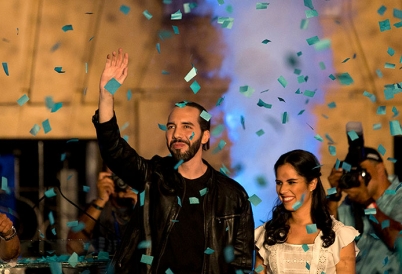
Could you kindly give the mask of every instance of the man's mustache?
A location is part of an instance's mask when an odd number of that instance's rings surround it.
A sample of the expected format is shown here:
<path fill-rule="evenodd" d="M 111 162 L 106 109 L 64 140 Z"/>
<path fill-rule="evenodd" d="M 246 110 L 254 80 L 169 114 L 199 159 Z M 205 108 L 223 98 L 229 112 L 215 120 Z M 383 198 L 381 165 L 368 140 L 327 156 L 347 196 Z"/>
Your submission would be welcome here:
<path fill-rule="evenodd" d="M 170 147 L 175 143 L 183 143 L 189 145 L 191 144 L 188 142 L 188 141 L 180 139 L 175 139 L 176 140 L 172 140 L 170 143 Z"/>

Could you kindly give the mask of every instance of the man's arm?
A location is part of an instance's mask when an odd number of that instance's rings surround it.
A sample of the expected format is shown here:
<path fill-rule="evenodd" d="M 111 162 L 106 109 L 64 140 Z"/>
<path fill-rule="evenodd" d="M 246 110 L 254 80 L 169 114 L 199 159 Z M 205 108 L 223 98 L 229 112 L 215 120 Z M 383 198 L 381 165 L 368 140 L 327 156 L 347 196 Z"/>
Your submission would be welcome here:
<path fill-rule="evenodd" d="M 338 183 L 343 173 L 342 169 L 337 169 L 333 168 L 329 176 L 328 175 L 328 180 L 331 187 L 335 187 L 337 191 L 337 193 L 330 195 L 327 200 L 328 204 L 328 207 L 330 211 L 330 214 L 334 216 L 335 219 L 338 219 L 338 210 L 339 202 L 342 198 L 342 190 L 338 187 Z"/>
<path fill-rule="evenodd" d="M 122 84 L 127 77 L 128 69 L 128 54 L 123 52 L 120 48 L 117 53 L 115 51 L 110 55 L 109 53 L 107 56 L 105 67 L 101 76 L 100 82 L 99 105 L 99 122 L 101 123 L 109 121 L 113 117 L 114 113 L 113 111 L 114 105 L 114 101 L 113 96 L 105 87 L 112 79 L 112 81 L 116 80 L 118 83 Z"/>
<path fill-rule="evenodd" d="M 0 213 L 0 237 L 1 235 L 0 242 L 0 259 L 4 261 L 8 261 L 12 259 L 16 259 L 20 253 L 20 242 L 12 223 L 12 221 L 8 218 L 6 214 Z"/>

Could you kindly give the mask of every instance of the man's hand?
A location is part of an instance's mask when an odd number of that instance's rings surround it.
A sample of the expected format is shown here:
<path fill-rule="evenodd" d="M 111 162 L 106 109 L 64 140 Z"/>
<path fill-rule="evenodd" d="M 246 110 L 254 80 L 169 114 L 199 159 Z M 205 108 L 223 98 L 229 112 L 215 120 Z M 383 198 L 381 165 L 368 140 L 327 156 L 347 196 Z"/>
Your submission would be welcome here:
<path fill-rule="evenodd" d="M 364 182 L 364 180 L 359 174 L 359 178 L 360 186 L 351 188 L 349 189 L 344 189 L 343 191 L 347 194 L 349 199 L 357 203 L 361 204 L 365 204 L 371 197 L 366 186 Z"/>
<path fill-rule="evenodd" d="M 97 188 L 98 192 L 98 199 L 97 204 L 101 205 L 99 206 L 104 206 L 109 199 L 110 195 L 114 193 L 115 191 L 114 183 L 112 179 L 111 178 L 112 174 L 109 172 L 100 172 L 98 176 Z"/>
<path fill-rule="evenodd" d="M 338 191 L 339 188 L 338 185 L 339 185 L 339 181 L 343 174 L 343 170 L 342 168 L 338 168 L 338 169 L 333 168 L 329 176 L 328 175 L 328 180 L 331 186 L 332 187 L 336 187 Z"/>
<path fill-rule="evenodd" d="M 11 220 L 8 218 L 6 214 L 0 213 L 0 234 L 3 236 L 7 236 L 11 234 L 12 232 L 12 228 L 13 224 Z"/>
<path fill-rule="evenodd" d="M 133 205 L 135 205 L 137 203 L 138 195 L 133 191 L 131 187 L 128 187 L 124 190 L 126 191 L 123 191 L 116 193 L 116 196 L 119 198 L 128 198 L 132 200 Z"/>

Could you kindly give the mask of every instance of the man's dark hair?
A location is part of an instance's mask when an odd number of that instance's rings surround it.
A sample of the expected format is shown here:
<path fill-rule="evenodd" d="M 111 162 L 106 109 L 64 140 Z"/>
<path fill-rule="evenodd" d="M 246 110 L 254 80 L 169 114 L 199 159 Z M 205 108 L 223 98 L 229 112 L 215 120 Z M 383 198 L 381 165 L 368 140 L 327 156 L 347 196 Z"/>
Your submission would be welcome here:
<path fill-rule="evenodd" d="M 204 111 L 207 112 L 207 111 L 204 107 L 197 103 L 193 102 L 181 101 L 183 102 L 180 102 L 176 103 L 176 107 L 180 107 L 180 105 L 183 105 L 195 108 L 199 110 L 200 114 Z M 210 131 L 210 120 L 206 120 L 200 116 L 198 117 L 198 121 L 200 125 L 201 130 L 201 134 L 203 134 L 206 130 Z M 202 149 L 206 151 L 210 148 L 210 140 L 208 140 L 207 143 L 206 143 L 202 145 Z"/>

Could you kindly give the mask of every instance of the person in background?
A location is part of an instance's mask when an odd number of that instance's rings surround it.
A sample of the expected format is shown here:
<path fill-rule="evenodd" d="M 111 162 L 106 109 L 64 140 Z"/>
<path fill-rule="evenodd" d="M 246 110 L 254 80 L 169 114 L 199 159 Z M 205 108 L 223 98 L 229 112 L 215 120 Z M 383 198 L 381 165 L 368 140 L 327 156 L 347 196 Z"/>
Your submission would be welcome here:
<path fill-rule="evenodd" d="M 13 225 L 12 221 L 8 218 L 6 214 L 0 213 L 0 260 L 5 261 L 16 260 L 20 253 L 20 241 L 16 230 Z"/>
<path fill-rule="evenodd" d="M 401 233 L 402 229 L 402 195 L 401 184 L 396 176 L 389 176 L 382 159 L 381 155 L 375 149 L 368 147 L 364 147 L 363 158 L 359 163 L 360 172 L 356 180 L 358 185 L 350 188 L 351 183 L 346 178 L 352 179 L 354 177 L 349 176 L 345 177 L 342 168 L 337 169 L 333 168 L 328 178 L 329 182 L 332 187 L 337 188 L 337 193 L 329 196 L 329 203 L 333 213 L 342 222 L 358 229 L 361 234 L 356 240 L 360 252 L 356 259 L 356 273 L 362 274 L 369 273 L 402 273 L 402 237 Z M 347 195 L 343 202 L 339 205 L 343 192 Z"/>
<path fill-rule="evenodd" d="M 108 169 L 104 172 L 100 172 L 98 176 L 97 189 L 98 197 L 87 207 L 86 212 L 79 217 L 78 222 L 84 224 L 84 228 L 75 232 L 73 227 L 69 231 L 67 238 L 67 251 L 71 253 L 75 252 L 80 255 L 84 254 L 89 251 L 93 251 L 97 252 L 102 251 L 113 253 L 117 250 L 119 244 L 125 227 L 129 221 L 137 201 L 137 195 L 132 188 L 127 186 L 121 179 L 116 176 Z M 88 245 L 92 242 L 92 248 Z"/>
<path fill-rule="evenodd" d="M 138 215 L 136 211 L 127 228 L 120 251 L 116 255 L 113 262 L 115 273 L 173 273 L 177 274 L 208 273 L 236 273 L 251 272 L 253 267 L 254 223 L 251 206 L 247 193 L 240 184 L 216 170 L 203 159 L 203 150 L 209 149 L 210 129 L 210 118 L 205 108 L 194 102 L 177 102 L 167 119 L 166 130 L 166 144 L 172 156 L 162 157 L 157 155 L 150 159 L 143 158 L 121 137 L 115 115 L 112 91 L 116 83 L 122 84 L 127 76 L 128 64 L 128 54 L 123 54 L 122 49 L 107 56 L 106 64 L 100 82 L 99 109 L 93 117 L 102 158 L 112 171 L 141 193 L 141 200 Z M 149 135 L 149 142 L 153 141 Z"/>
<path fill-rule="evenodd" d="M 276 178 L 276 190 L 278 197 L 277 203 L 272 212 L 272 219 L 255 229 L 256 262 L 255 271 L 259 273 L 324 273 L 328 274 L 339 273 L 355 274 L 355 258 L 357 251 L 355 247 L 354 239 L 359 233 L 352 227 L 345 225 L 331 217 L 326 202 L 326 195 L 320 179 L 321 174 L 319 161 L 312 153 L 302 150 L 294 150 L 281 155 L 274 166 Z"/>

